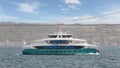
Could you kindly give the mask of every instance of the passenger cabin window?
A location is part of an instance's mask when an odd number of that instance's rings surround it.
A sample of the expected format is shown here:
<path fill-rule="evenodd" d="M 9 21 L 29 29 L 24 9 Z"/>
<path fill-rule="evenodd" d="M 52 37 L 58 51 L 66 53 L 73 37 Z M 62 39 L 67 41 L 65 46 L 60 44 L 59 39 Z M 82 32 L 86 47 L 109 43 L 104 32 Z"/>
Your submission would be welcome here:
<path fill-rule="evenodd" d="M 72 37 L 72 35 L 62 35 L 63 38 L 68 38 Z"/>
<path fill-rule="evenodd" d="M 56 37 L 63 38 L 69 38 L 73 36 L 71 35 L 48 35 L 49 38 L 58 38 Z"/>
<path fill-rule="evenodd" d="M 69 44 L 69 40 L 52 40 L 51 39 L 50 44 Z"/>
<path fill-rule="evenodd" d="M 48 35 L 49 38 L 56 38 L 58 36 L 56 35 Z"/>

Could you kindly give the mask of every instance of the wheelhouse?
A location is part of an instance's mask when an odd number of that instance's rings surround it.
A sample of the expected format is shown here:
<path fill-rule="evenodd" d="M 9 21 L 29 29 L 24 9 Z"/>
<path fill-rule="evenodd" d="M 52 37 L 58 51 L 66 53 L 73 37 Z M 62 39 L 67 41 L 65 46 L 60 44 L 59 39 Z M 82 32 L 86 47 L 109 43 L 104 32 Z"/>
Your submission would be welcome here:
<path fill-rule="evenodd" d="M 50 40 L 49 43 L 52 44 L 69 44 L 69 40 Z"/>
<path fill-rule="evenodd" d="M 70 35 L 48 35 L 49 38 L 71 38 L 73 36 L 69 34 Z"/>

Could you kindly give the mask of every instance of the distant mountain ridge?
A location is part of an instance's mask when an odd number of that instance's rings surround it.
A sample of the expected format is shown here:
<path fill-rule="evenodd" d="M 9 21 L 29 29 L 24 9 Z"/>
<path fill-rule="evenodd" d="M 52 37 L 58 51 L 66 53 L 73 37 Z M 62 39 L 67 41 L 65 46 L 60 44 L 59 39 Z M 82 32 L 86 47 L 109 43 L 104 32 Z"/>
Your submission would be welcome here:
<path fill-rule="evenodd" d="M 51 33 L 56 32 L 60 29 L 58 28 L 62 28 L 63 31 L 68 31 L 73 34 L 74 37 L 85 39 L 90 43 L 92 44 L 105 45 L 119 45 L 120 43 L 120 24 L 36 24 L 20 23 L 12 23 L 8 22 L 6 23 L 0 23 L 0 42 L 4 42 L 5 40 L 9 39 L 10 42 L 22 42 L 23 40 L 30 41 L 37 39 L 46 38 L 47 36 L 47 34 Z"/>

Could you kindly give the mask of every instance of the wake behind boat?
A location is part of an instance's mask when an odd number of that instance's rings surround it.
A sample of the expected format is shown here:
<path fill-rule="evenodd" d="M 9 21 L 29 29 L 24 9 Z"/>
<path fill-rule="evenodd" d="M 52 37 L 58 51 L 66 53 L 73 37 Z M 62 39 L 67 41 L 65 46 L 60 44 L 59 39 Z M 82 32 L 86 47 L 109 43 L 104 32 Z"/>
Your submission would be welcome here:
<path fill-rule="evenodd" d="M 22 48 L 24 48 L 23 50 L 23 54 L 26 55 L 72 55 L 87 54 L 99 54 L 99 51 L 97 50 L 97 46 L 93 45 L 87 43 L 86 40 L 74 38 L 72 38 L 72 34 L 70 34 L 66 32 L 62 33 L 64 32 L 56 32 L 58 33 L 50 34 L 49 33 L 48 38 L 44 39 L 36 40 L 34 42 L 28 43 Z"/>

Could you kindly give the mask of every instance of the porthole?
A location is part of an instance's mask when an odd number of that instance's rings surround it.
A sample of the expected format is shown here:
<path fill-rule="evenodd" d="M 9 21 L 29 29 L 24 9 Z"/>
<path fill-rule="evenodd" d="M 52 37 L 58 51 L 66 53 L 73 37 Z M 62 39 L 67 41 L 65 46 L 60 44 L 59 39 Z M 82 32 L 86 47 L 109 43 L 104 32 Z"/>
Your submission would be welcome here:
<path fill-rule="evenodd" d="M 49 51 L 44 51 L 47 52 Z"/>
<path fill-rule="evenodd" d="M 65 50 L 64 52 L 66 52 Z"/>

